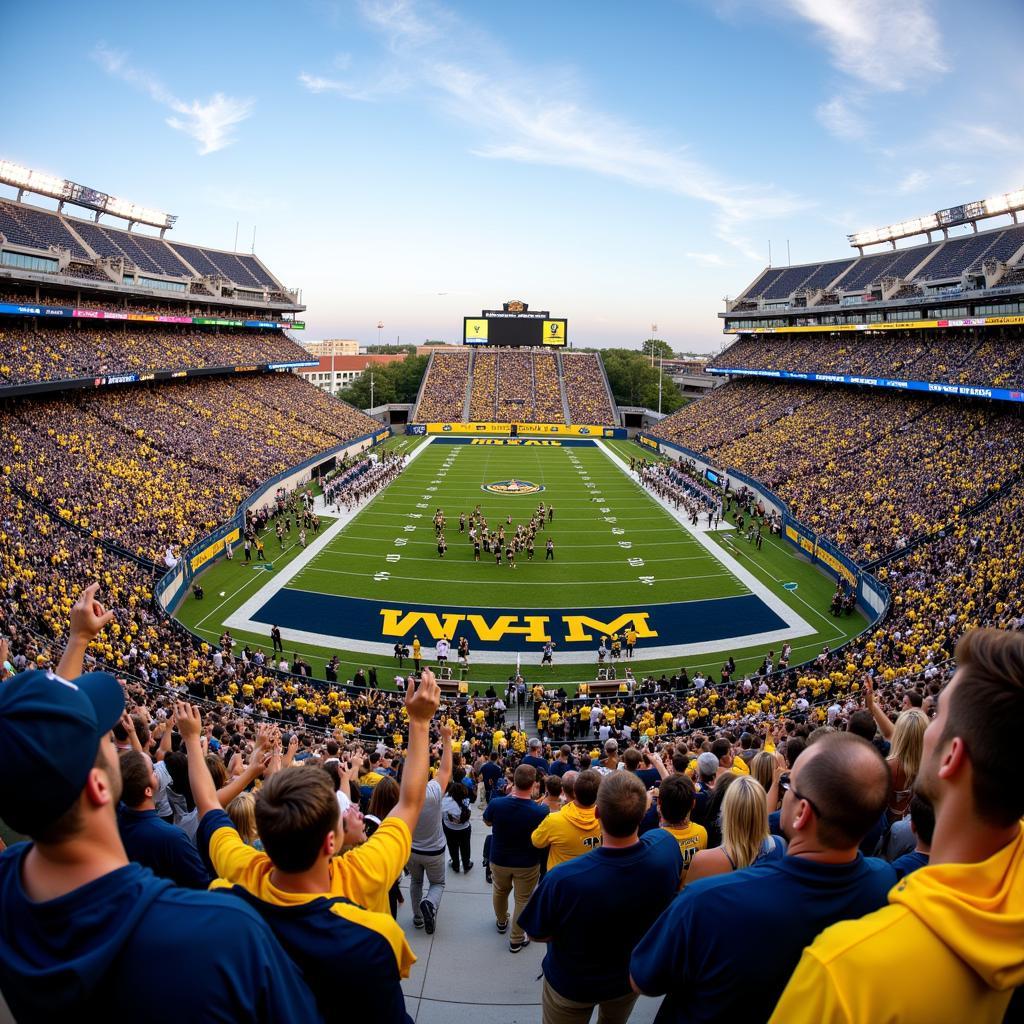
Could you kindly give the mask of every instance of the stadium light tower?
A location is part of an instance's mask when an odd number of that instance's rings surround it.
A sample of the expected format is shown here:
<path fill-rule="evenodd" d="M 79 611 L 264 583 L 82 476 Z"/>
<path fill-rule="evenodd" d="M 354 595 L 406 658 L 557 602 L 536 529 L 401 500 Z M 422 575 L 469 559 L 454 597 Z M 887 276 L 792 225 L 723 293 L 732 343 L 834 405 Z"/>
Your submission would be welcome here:
<path fill-rule="evenodd" d="M 380 346 L 382 342 L 382 333 L 384 325 L 383 321 L 378 321 L 377 327 L 378 331 L 378 346 Z"/>

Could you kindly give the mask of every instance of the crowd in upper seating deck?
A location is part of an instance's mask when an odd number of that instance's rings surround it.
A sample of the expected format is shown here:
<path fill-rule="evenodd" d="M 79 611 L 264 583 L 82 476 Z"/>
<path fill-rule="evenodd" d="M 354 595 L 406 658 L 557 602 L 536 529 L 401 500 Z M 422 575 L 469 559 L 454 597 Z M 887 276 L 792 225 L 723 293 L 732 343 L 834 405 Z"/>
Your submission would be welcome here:
<path fill-rule="evenodd" d="M 51 325 L 30 329 L 13 329 L 8 325 L 0 324 L 0 385 L 71 379 L 88 376 L 212 366 L 228 366 L 309 360 L 308 353 L 279 332 L 236 329 L 204 330 L 190 327 L 105 325 L 87 320 L 88 326 L 56 327 Z"/>
<path fill-rule="evenodd" d="M 379 429 L 379 422 L 324 394 L 290 373 L 228 380 L 203 379 L 36 400 L 13 400 L 0 415 L 0 473 L 73 522 L 119 541 L 140 555 L 160 562 L 169 545 L 187 545 L 230 517 L 239 503 L 258 483 L 318 452 Z"/>
<path fill-rule="evenodd" d="M 824 337 L 808 334 L 794 336 L 742 337 L 714 358 L 713 365 L 737 369 L 783 370 L 796 373 L 832 373 L 872 378 L 889 378 L 990 387 L 1015 388 L 1024 383 L 1024 335 L 1018 327 L 980 330 L 974 337 L 966 336 L 962 329 L 911 332 L 887 331 L 878 336 L 857 333 L 855 337 Z"/>

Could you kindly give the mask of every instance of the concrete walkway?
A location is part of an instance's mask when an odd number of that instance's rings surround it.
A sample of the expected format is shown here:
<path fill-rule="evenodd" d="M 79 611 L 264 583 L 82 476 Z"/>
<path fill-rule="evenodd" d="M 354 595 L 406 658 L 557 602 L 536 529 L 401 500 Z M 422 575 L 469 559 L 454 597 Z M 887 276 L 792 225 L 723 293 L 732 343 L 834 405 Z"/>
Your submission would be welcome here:
<path fill-rule="evenodd" d="M 419 1024 L 541 1024 L 541 963 L 547 947 L 535 942 L 517 954 L 509 953 L 508 936 L 497 933 L 491 899 L 491 887 L 486 883 L 482 859 L 483 840 L 488 833 L 479 807 L 474 807 L 472 822 L 472 857 L 474 866 L 468 874 L 451 872 L 450 866 L 434 935 L 413 927 L 407 877 L 402 880 L 402 891 L 406 902 L 399 907 L 398 918 L 418 959 L 403 984 L 408 1014 Z M 630 1019 L 630 1024 L 651 1024 L 661 1000 L 640 998 Z"/>

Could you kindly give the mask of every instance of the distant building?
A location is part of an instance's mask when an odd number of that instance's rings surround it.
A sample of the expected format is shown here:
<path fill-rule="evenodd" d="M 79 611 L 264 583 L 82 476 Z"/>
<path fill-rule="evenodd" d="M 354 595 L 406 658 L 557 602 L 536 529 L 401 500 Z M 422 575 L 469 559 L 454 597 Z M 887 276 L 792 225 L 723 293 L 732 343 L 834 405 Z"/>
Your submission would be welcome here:
<path fill-rule="evenodd" d="M 362 376 L 369 367 L 404 360 L 406 354 L 382 355 L 319 355 L 317 367 L 300 368 L 297 372 L 308 381 L 330 394 L 334 394 Z"/>
<path fill-rule="evenodd" d="M 351 339 L 328 339 L 320 341 L 305 342 L 302 346 L 313 355 L 318 357 L 325 356 L 355 356 L 359 354 L 359 342 Z"/>
<path fill-rule="evenodd" d="M 416 356 L 430 355 L 433 351 L 447 351 L 453 348 L 462 348 L 462 345 L 438 344 L 428 345 L 420 345 L 416 347 Z"/>

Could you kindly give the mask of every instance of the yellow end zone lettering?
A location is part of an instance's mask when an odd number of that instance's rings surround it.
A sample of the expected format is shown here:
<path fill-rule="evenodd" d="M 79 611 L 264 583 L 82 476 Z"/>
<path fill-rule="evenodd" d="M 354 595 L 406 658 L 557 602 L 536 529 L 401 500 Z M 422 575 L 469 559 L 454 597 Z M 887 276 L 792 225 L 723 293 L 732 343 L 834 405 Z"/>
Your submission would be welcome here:
<path fill-rule="evenodd" d="M 567 625 L 566 643 L 593 641 L 594 635 L 585 630 L 589 628 L 599 635 L 607 635 L 624 630 L 630 623 L 639 638 L 649 638 L 659 636 L 657 632 L 649 628 L 647 620 L 651 613 L 637 612 L 623 614 L 608 622 L 581 615 L 563 615 L 563 622 Z"/>

